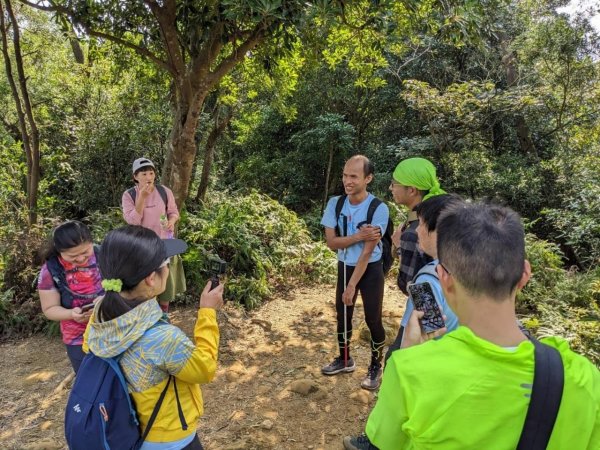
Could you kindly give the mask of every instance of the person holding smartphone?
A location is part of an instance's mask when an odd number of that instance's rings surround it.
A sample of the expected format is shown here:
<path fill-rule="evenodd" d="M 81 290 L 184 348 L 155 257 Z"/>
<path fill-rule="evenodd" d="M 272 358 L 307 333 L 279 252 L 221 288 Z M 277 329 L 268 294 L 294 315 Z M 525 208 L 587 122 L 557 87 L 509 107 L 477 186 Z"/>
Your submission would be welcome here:
<path fill-rule="evenodd" d="M 457 315 L 461 326 L 437 339 L 430 339 L 442 333 L 443 328 L 431 336 L 421 332 L 419 321 L 424 313 L 414 310 L 408 322 L 401 350 L 393 353 L 386 367 L 377 402 L 367 421 L 364 435 L 343 439 L 346 450 L 461 449 L 500 449 L 533 448 L 521 445 L 521 438 L 532 429 L 525 425 L 535 417 L 536 430 L 545 429 L 534 447 L 551 450 L 574 449 L 597 449 L 600 441 L 600 372 L 590 361 L 570 350 L 567 340 L 557 337 L 545 337 L 535 344 L 524 334 L 517 321 L 515 307 L 517 293 L 525 287 L 531 276 L 531 266 L 525 258 L 525 233 L 519 215 L 508 208 L 494 205 L 462 203 L 447 208 L 437 221 L 437 254 L 439 262 L 435 269 L 447 303 Z M 546 405 L 553 389 L 537 390 L 539 351 L 541 344 L 553 348 L 550 352 L 558 357 L 562 374 L 561 388 L 556 415 L 543 406 L 534 412 L 529 406 L 538 398 Z M 555 366 L 541 376 L 559 375 Z"/>
<path fill-rule="evenodd" d="M 67 221 L 54 229 L 43 253 L 44 263 L 39 274 L 37 286 L 43 313 L 50 320 L 59 321 L 63 341 L 66 347 L 68 357 L 76 374 L 85 355 L 82 350 L 83 335 L 96 298 L 104 293 L 101 283 L 102 279 L 96 258 L 96 254 L 90 230 L 80 221 Z"/>
<path fill-rule="evenodd" d="M 437 239 L 438 235 L 436 228 L 438 219 L 446 208 L 460 204 L 462 201 L 459 196 L 451 194 L 443 194 L 429 198 L 418 205 L 415 209 L 419 222 L 417 228 L 419 246 L 422 252 L 434 259 L 422 267 L 414 277 L 408 286 L 409 293 L 414 294 L 409 296 L 401 323 L 401 329 L 405 328 L 415 306 L 414 293 L 418 292 L 422 298 L 420 304 L 427 303 L 427 296 L 433 296 L 441 314 L 446 316 L 445 323 L 446 328 L 451 331 L 458 327 L 458 320 L 456 315 L 449 306 L 444 297 L 436 270 L 438 264 Z M 400 348 L 403 334 L 399 334 L 395 341 L 390 347 L 391 351 L 387 355 L 386 362 L 394 350 Z M 421 309 L 424 313 L 428 312 Z"/>

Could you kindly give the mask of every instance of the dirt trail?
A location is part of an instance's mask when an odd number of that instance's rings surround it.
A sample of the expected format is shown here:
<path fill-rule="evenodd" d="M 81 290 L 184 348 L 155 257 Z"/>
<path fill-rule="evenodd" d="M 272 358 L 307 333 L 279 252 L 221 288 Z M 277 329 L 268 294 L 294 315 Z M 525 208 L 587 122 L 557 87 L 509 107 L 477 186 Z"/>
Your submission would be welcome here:
<path fill-rule="evenodd" d="M 340 449 L 343 436 L 361 431 L 377 396 L 360 388 L 369 360 L 369 344 L 358 335 L 368 336 L 360 303 L 355 313 L 354 327 L 362 331 L 353 337 L 352 351 L 358 367 L 354 373 L 328 377 L 320 375 L 320 367 L 335 355 L 334 289 L 328 285 L 296 289 L 269 302 L 257 311 L 246 313 L 229 305 L 218 315 L 222 333 L 217 376 L 213 382 L 202 387 L 206 412 L 199 425 L 199 434 L 206 450 L 279 449 Z M 65 448 L 62 424 L 70 384 L 59 386 L 71 370 L 59 338 L 35 337 L 0 345 L 0 447 L 4 449 L 52 450 Z M 386 296 L 384 302 L 384 323 L 390 336 L 396 331 L 404 300 L 391 279 L 386 282 Z M 180 308 L 171 313 L 171 321 L 190 335 L 195 321 L 194 308 Z"/>

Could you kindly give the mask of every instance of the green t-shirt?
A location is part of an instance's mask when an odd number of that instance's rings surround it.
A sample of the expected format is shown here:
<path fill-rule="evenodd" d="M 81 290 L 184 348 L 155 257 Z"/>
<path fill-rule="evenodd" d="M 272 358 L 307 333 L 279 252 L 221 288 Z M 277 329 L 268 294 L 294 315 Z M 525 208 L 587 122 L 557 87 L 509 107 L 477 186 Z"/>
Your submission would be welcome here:
<path fill-rule="evenodd" d="M 512 450 L 516 448 L 524 424 L 534 373 L 534 348 L 531 342 L 525 341 L 512 351 L 503 348 L 477 337 L 469 328 L 462 326 L 440 339 L 395 352 L 387 363 L 377 402 L 367 422 L 366 432 L 371 442 L 381 450 L 422 449 L 461 449 Z M 559 338 L 549 338 L 542 341 L 560 350 L 565 370 L 565 381 L 561 406 L 547 450 L 600 449 L 600 371 L 586 359 L 570 350 L 566 341 Z"/>

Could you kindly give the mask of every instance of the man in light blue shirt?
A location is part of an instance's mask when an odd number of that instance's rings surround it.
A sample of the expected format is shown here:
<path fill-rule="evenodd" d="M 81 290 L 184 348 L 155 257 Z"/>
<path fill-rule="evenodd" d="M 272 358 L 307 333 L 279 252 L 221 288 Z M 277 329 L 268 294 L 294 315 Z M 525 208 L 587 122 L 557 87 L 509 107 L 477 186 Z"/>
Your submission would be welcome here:
<path fill-rule="evenodd" d="M 349 344 L 352 333 L 352 316 L 357 295 L 359 290 L 363 301 L 366 322 L 371 334 L 371 361 L 366 378 L 361 382 L 361 387 L 370 390 L 378 389 L 381 380 L 383 348 L 385 341 L 385 332 L 382 321 L 382 311 L 384 283 L 381 236 L 385 233 L 390 212 L 384 202 L 374 211 L 371 223 L 367 223 L 367 214 L 370 203 L 376 198 L 366 190 L 373 178 L 374 168 L 369 159 L 361 155 L 355 155 L 346 162 L 343 172 L 344 196 L 330 198 L 321 222 L 324 227 L 328 247 L 338 252 L 338 275 L 336 291 L 337 334 L 339 356 L 322 368 L 322 374 L 329 375 L 354 371 L 356 366 L 349 353 Z M 339 215 L 335 214 L 338 202 L 343 202 Z"/>

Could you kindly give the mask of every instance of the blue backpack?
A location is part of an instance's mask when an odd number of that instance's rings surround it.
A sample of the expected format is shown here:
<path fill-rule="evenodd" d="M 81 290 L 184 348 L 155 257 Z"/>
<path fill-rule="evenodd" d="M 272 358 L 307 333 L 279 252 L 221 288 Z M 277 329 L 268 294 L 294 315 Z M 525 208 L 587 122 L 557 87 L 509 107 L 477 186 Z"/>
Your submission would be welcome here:
<path fill-rule="evenodd" d="M 140 434 L 140 428 L 135 409 L 128 391 L 126 382 L 119 365 L 120 355 L 115 358 L 101 358 L 89 352 L 83 360 L 68 400 L 65 415 L 65 437 L 70 450 L 136 450 L 140 448 L 155 420 L 172 378 L 183 430 L 187 428 L 178 399 L 175 378 L 171 375 L 154 408 L 144 432 Z"/>

